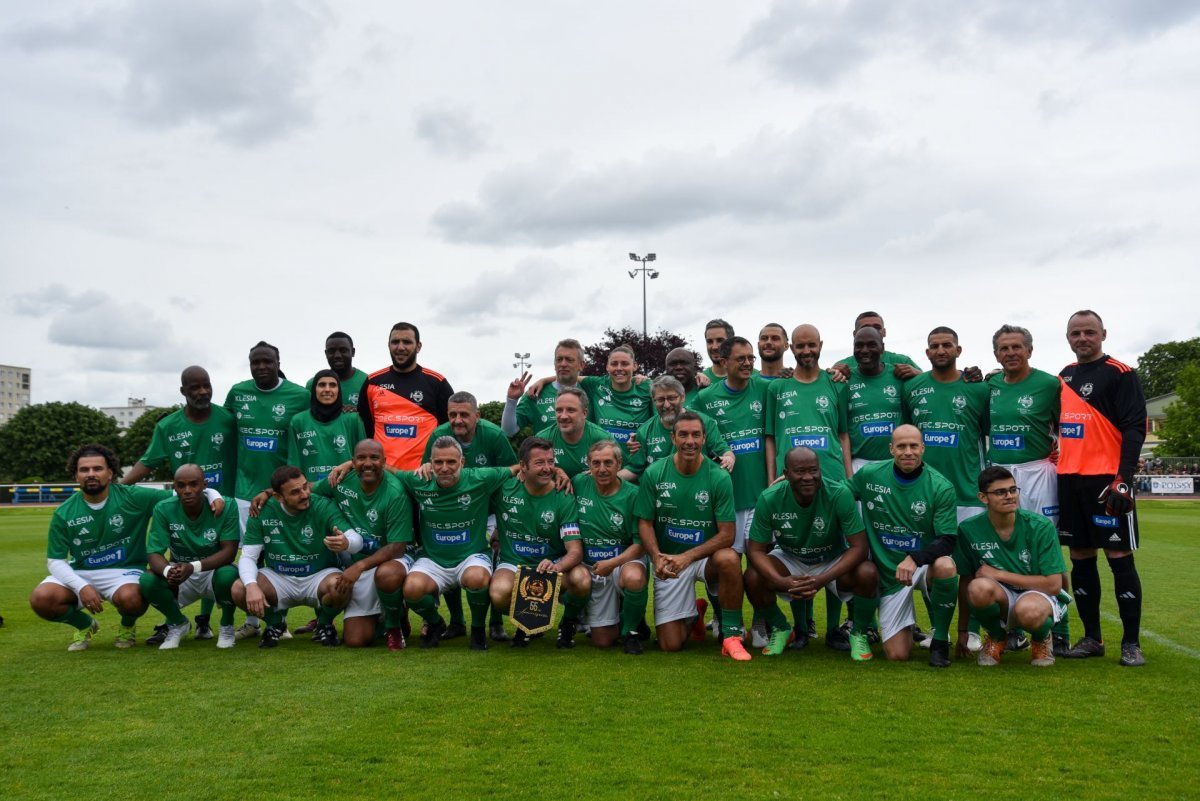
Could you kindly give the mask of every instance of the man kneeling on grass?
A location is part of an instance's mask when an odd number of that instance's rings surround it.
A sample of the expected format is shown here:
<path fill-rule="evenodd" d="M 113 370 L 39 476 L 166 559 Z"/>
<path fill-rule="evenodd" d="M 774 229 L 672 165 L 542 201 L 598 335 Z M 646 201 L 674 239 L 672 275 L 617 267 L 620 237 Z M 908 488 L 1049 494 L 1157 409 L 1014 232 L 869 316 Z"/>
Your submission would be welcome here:
<path fill-rule="evenodd" d="M 959 525 L 955 558 L 960 574 L 964 577 L 960 592 L 958 641 L 956 649 L 959 656 L 967 656 L 967 610 L 973 612 L 988 634 L 978 655 L 978 665 L 997 666 L 1005 649 L 1008 630 L 1019 628 L 1029 632 L 1032 640 L 1030 664 L 1040 667 L 1054 665 L 1050 629 L 1064 614 L 1070 599 L 1063 591 L 1062 578 L 1065 568 L 1055 526 L 1045 517 L 1019 508 L 1019 489 L 1010 470 L 1000 466 L 993 466 L 983 470 L 978 479 L 979 497 L 986 505 L 986 512 L 964 521 Z"/>
<path fill-rule="evenodd" d="M 338 580 L 341 572 L 336 566 L 338 552 L 358 553 L 363 548 L 363 539 L 346 521 L 334 503 L 323 498 L 312 498 L 310 485 L 299 468 L 290 465 L 276 468 L 270 482 L 276 495 L 264 505 L 258 516 L 248 521 L 238 568 L 240 579 L 234 584 L 232 593 L 235 604 L 250 614 L 268 621 L 259 648 L 276 648 L 282 633 L 283 611 L 295 606 L 317 607 L 318 625 L 313 639 L 327 646 L 340 645 L 333 620 L 349 601 L 351 586 Z M 260 571 L 256 565 L 260 555 L 265 556 L 265 567 Z"/>
<path fill-rule="evenodd" d="M 578 623 L 591 591 L 591 580 L 588 568 L 581 566 L 583 550 L 575 496 L 555 488 L 555 454 L 551 442 L 540 437 L 530 437 L 522 442 L 519 455 L 521 476 L 512 478 L 499 488 L 493 497 L 497 515 L 497 528 L 500 544 L 500 562 L 490 580 L 490 597 L 494 608 L 502 613 L 510 609 L 516 576 L 520 567 L 536 567 L 537 572 L 562 574 L 564 614 L 559 628 L 557 648 L 572 648 Z M 512 647 L 524 647 L 529 643 L 525 632 L 518 630 L 511 640 Z"/>

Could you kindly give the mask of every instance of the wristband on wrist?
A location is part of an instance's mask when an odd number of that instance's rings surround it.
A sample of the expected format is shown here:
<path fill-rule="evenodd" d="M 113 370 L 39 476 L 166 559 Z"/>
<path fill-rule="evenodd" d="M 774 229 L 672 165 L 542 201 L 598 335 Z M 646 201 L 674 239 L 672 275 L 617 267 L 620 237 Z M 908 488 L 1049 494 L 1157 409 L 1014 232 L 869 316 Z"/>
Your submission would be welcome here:
<path fill-rule="evenodd" d="M 194 573 L 202 572 L 201 567 L 201 561 L 192 561 L 190 563 L 192 567 Z"/>

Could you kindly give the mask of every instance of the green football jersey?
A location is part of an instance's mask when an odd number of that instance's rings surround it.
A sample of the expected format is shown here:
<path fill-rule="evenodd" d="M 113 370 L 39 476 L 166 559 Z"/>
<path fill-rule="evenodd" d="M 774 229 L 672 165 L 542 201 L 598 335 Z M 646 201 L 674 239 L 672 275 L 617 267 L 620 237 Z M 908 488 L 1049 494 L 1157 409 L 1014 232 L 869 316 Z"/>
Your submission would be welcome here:
<path fill-rule="evenodd" d="M 696 473 L 686 477 L 675 468 L 674 458 L 659 460 L 649 467 L 641 480 L 634 508 L 636 516 L 653 524 L 659 551 L 664 554 L 685 553 L 717 535 L 719 523 L 736 521 L 732 479 L 727 473 L 714 463 L 704 459 Z"/>
<path fill-rule="evenodd" d="M 351 471 L 333 488 L 325 479 L 313 485 L 312 494 L 335 502 L 341 513 L 363 538 L 363 549 L 352 557 L 352 563 L 368 558 L 386 544 L 403 543 L 410 546 L 413 541 L 413 523 L 412 506 L 400 481 L 391 474 L 385 474 L 373 493 L 366 493 L 357 472 Z"/>
<path fill-rule="evenodd" d="M 628 457 L 627 444 L 631 435 L 655 413 L 650 394 L 651 382 L 633 383 L 630 389 L 622 392 L 613 389 L 609 376 L 585 376 L 580 379 L 580 387 L 587 393 L 589 400 L 589 419 L 606 431 L 621 445 L 624 455 Z"/>
<path fill-rule="evenodd" d="M 155 504 L 173 495 L 170 491 L 141 486 L 125 486 L 113 483 L 109 485 L 107 497 L 102 508 L 94 510 L 89 506 L 82 491 L 74 493 L 54 511 L 49 528 L 47 559 L 68 560 L 75 570 L 89 570 L 127 568 L 146 568 L 146 533 Z"/>
<path fill-rule="evenodd" d="M 299 467 L 310 482 L 316 482 L 326 477 L 333 468 L 351 459 L 357 443 L 366 438 L 365 431 L 361 417 L 356 414 L 344 413 L 328 423 L 317 421 L 308 410 L 294 415 L 289 425 L 287 456 L 288 463 Z"/>
<path fill-rule="evenodd" d="M 637 441 L 641 444 L 638 452 L 627 457 L 625 467 L 639 477 L 648 465 L 673 454 L 675 449 L 670 429 L 666 428 L 656 414 L 637 430 Z M 697 412 L 703 420 L 706 436 L 705 451 L 708 458 L 717 458 L 730 450 L 715 421 L 701 412 Z"/>
<path fill-rule="evenodd" d="M 360 395 L 368 377 L 366 373 L 356 368 L 351 378 L 340 382 L 343 402 L 343 406 L 351 413 L 356 413 Z M 311 392 L 313 381 L 311 377 L 305 384 L 305 389 Z"/>
<path fill-rule="evenodd" d="M 500 427 L 487 420 L 481 419 L 477 421 L 475 434 L 470 443 L 466 444 L 461 443 L 466 466 L 473 467 L 486 467 L 511 466 L 517 462 L 517 457 L 508 438 L 503 433 Z M 444 423 L 434 429 L 427 441 L 423 458 L 424 463 L 430 461 L 433 442 L 442 436 L 455 437 L 450 423 Z"/>
<path fill-rule="evenodd" d="M 744 390 L 735 393 L 723 379 L 702 391 L 697 402 L 699 410 L 715 420 L 723 437 L 737 458 L 732 474 L 735 509 L 753 509 L 759 495 L 767 485 L 767 469 L 765 455 L 765 401 L 769 383 L 757 377 L 752 377 Z"/>
<path fill-rule="evenodd" d="M 1004 373 L 995 374 L 986 382 L 990 389 L 988 462 L 995 464 L 1018 464 L 1047 458 L 1053 448 L 1053 436 L 1056 431 L 1060 409 L 1060 382 L 1057 377 L 1034 368 L 1025 379 L 1014 384 L 1005 383 Z"/>
<path fill-rule="evenodd" d="M 257 518 L 249 517 L 242 546 L 263 545 L 264 565 L 281 575 L 296 577 L 313 575 L 327 568 L 338 566 L 337 554 L 327 549 L 323 541 L 325 537 L 335 534 L 334 529 L 344 532 L 352 528 L 333 502 L 318 496 L 312 496 L 309 509 L 294 515 L 287 513 L 277 498 L 271 498 L 261 509 Z"/>
<path fill-rule="evenodd" d="M 202 502 L 200 512 L 196 520 L 189 517 L 177 495 L 161 500 L 154 508 L 146 552 L 166 555 L 170 551 L 170 561 L 179 562 L 199 561 L 218 552 L 221 542 L 229 541 L 238 542 L 240 538 L 239 514 L 233 497 L 223 496 L 225 506 L 220 517 L 214 515 L 207 500 Z"/>
<path fill-rule="evenodd" d="M 496 515 L 497 532 L 500 544 L 499 562 L 520 566 L 535 566 L 544 559 L 556 560 L 566 553 L 565 543 L 581 540 L 576 503 L 573 495 L 553 489 L 544 495 L 538 496 L 531 494 L 521 480 L 514 477 L 504 483 L 496 492 L 493 499 Z"/>
<path fill-rule="evenodd" d="M 955 489 L 959 506 L 982 506 L 977 496 L 978 477 L 983 468 L 983 440 L 987 427 L 989 387 L 983 382 L 968 383 L 961 380 L 945 383 L 936 380 L 931 372 L 926 372 L 907 381 L 904 386 L 905 417 L 921 430 L 925 449 L 923 460 L 949 480 Z"/>
<path fill-rule="evenodd" d="M 807 383 L 794 379 L 774 382 L 769 385 L 766 398 L 766 434 L 775 438 L 776 454 L 775 475 L 783 475 L 786 453 L 797 446 L 808 447 L 816 453 L 823 477 L 836 480 L 846 478 L 840 435 L 848 432 L 848 383 L 834 383 L 826 372 L 821 371 L 815 381 Z"/>
<path fill-rule="evenodd" d="M 984 563 L 994 568 L 1019 575 L 1048 576 L 1064 573 L 1066 569 L 1055 525 L 1046 517 L 1018 508 L 1014 529 L 1006 541 L 997 534 L 986 512 L 964 521 L 958 527 L 958 535 L 954 557 L 959 573 L 965 579 L 974 575 Z M 1022 588 L 1006 585 L 1012 590 L 1020 592 Z"/>
<path fill-rule="evenodd" d="M 274 390 L 260 390 L 252 379 L 233 385 L 228 394 L 223 406 L 235 416 L 237 428 L 237 477 L 235 492 L 237 498 L 248 500 L 271 485 L 271 476 L 274 470 L 287 463 L 288 427 L 293 416 L 309 408 L 310 394 L 304 388 L 285 379 Z"/>
<path fill-rule="evenodd" d="M 617 492 L 608 496 L 601 495 L 592 477 L 588 475 L 577 475 L 572 481 L 577 505 L 580 533 L 584 546 L 584 563 L 590 566 L 600 561 L 616 558 L 633 543 L 639 541 L 634 506 L 638 493 L 638 485 L 620 481 Z"/>
<path fill-rule="evenodd" d="M 517 402 L 516 412 L 519 431 L 528 426 L 535 432 L 547 426 L 555 424 L 555 405 L 559 390 L 556 381 L 544 385 L 537 398 L 524 393 Z"/>
<path fill-rule="evenodd" d="M 804 564 L 816 565 L 832 561 L 848 549 L 847 537 L 864 532 L 864 525 L 852 494 L 844 485 L 844 481 L 824 479 L 820 488 L 810 504 L 806 507 L 799 505 L 787 481 L 770 486 L 759 498 L 748 537 L 751 541 L 775 545 Z"/>
<path fill-rule="evenodd" d="M 186 409 L 180 409 L 166 416 L 156 424 L 149 445 L 139 460 L 151 469 L 166 464 L 172 473 L 184 464 L 196 464 L 204 471 L 206 482 L 209 487 L 225 495 L 232 494 L 235 488 L 236 476 L 237 433 L 235 417 L 227 410 L 218 406 L 211 406 L 209 418 L 202 423 L 193 422 L 186 415 Z"/>
<path fill-rule="evenodd" d="M 895 428 L 905 422 L 902 401 L 904 382 L 896 378 L 890 370 L 886 369 L 878 376 L 863 376 L 856 366 L 852 366 L 847 387 L 849 439 L 853 458 L 876 461 L 891 459 L 890 448 L 891 435 Z"/>
<path fill-rule="evenodd" d="M 556 465 L 570 477 L 587 470 L 587 452 L 595 442 L 615 439 L 604 429 L 589 421 L 585 421 L 585 428 L 579 441 L 573 445 L 566 442 L 556 424 L 537 432 L 537 436 L 549 440 L 554 448 Z"/>
<path fill-rule="evenodd" d="M 418 530 L 423 555 L 442 567 L 455 567 L 471 555 L 490 552 L 487 536 L 487 521 L 491 496 L 512 475 L 509 468 L 463 468 L 458 483 L 448 488 L 441 488 L 433 478 L 421 479 L 413 472 L 400 472 L 395 474 L 409 495 L 419 514 Z"/>
<path fill-rule="evenodd" d="M 919 370 L 920 366 L 912 359 L 905 355 L 884 350 L 881 359 L 882 362 L 893 367 L 898 364 L 908 365 Z M 839 365 L 844 365 L 853 369 L 857 369 L 857 363 L 853 355 L 840 359 L 836 364 Z"/>
<path fill-rule="evenodd" d="M 902 482 L 895 476 L 893 460 L 866 465 L 847 481 L 856 499 L 861 500 L 872 559 L 879 569 L 881 595 L 893 594 L 902 586 L 895 581 L 895 569 L 908 555 L 930 544 L 939 536 L 954 536 L 957 530 L 956 496 L 951 483 L 935 470 L 926 465 L 914 482 Z"/>

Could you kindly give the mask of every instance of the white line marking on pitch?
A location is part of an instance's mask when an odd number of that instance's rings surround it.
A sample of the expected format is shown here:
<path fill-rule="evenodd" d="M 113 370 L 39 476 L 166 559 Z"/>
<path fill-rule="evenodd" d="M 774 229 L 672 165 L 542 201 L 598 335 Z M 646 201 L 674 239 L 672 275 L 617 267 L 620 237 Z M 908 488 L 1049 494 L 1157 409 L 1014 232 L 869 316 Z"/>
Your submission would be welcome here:
<path fill-rule="evenodd" d="M 1184 646 L 1164 636 L 1150 630 L 1143 628 L 1139 632 L 1143 638 L 1148 639 L 1171 650 L 1175 651 L 1196 660 L 1200 660 L 1200 650 L 1195 649 Z M 1121 619 L 1117 616 L 1104 610 L 1100 615 L 1106 620 L 1119 623 Z"/>

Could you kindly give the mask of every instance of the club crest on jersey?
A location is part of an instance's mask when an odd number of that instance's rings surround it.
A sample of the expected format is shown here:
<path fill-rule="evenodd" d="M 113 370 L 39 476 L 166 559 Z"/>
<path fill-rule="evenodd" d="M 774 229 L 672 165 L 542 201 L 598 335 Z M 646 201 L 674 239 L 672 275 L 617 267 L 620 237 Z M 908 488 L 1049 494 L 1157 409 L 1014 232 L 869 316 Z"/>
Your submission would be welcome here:
<path fill-rule="evenodd" d="M 203 532 L 202 536 L 206 542 L 212 543 L 216 541 L 217 537 L 217 531 L 213 528 L 208 528 Z"/>
<path fill-rule="evenodd" d="M 339 434 L 333 438 L 333 444 L 339 449 L 345 448 L 346 444 L 346 439 L 344 435 Z"/>
<path fill-rule="evenodd" d="M 465 507 L 470 505 L 472 499 L 470 494 L 463 494 L 458 497 L 458 501 L 461 505 Z"/>
<path fill-rule="evenodd" d="M 635 408 L 640 408 L 644 405 L 642 399 L 638 398 L 635 398 L 630 401 L 630 405 Z"/>
<path fill-rule="evenodd" d="M 701 505 L 707 505 L 711 497 L 707 491 L 701 491 L 694 495 L 695 502 Z"/>
<path fill-rule="evenodd" d="M 475 457 L 475 464 L 482 466 L 487 466 L 487 456 L 484 454 L 480 454 Z"/>
<path fill-rule="evenodd" d="M 541 518 L 545 523 L 549 524 L 553 522 L 555 517 L 553 511 L 547 510 L 541 514 Z"/>
<path fill-rule="evenodd" d="M 1018 557 L 1021 563 L 1027 567 L 1030 567 L 1032 558 L 1031 553 L 1028 549 L 1023 549 L 1020 553 Z"/>
<path fill-rule="evenodd" d="M 822 517 L 818 516 L 813 519 L 812 526 L 813 529 L 818 532 L 823 532 L 826 527 L 826 523 Z"/>
<path fill-rule="evenodd" d="M 183 455 L 181 451 L 175 451 L 173 456 L 177 459 L 182 459 Z"/>
<path fill-rule="evenodd" d="M 79 538 L 74 538 L 72 541 L 74 545 L 78 546 L 82 544 L 82 540 Z"/>
<path fill-rule="evenodd" d="M 119 531 L 124 527 L 124 517 L 118 514 L 109 518 L 108 525 L 115 531 Z"/>
<path fill-rule="evenodd" d="M 763 408 L 762 403 L 756 400 L 751 403 L 750 406 L 751 410 L 756 413 L 760 413 Z"/>
<path fill-rule="evenodd" d="M 281 403 L 278 403 L 272 406 L 272 410 L 273 414 L 277 417 L 282 417 L 286 413 L 286 409 L 285 405 Z"/>
<path fill-rule="evenodd" d="M 883 392 L 886 396 L 891 397 L 896 397 L 897 393 L 897 388 L 893 385 L 889 385 L 883 388 Z"/>
<path fill-rule="evenodd" d="M 620 527 L 624 522 L 624 518 L 622 514 L 618 512 L 611 513 L 610 520 L 614 526 Z"/>
<path fill-rule="evenodd" d="M 955 395 L 952 399 L 952 405 L 958 410 L 964 409 L 967 405 L 967 399 L 962 395 Z"/>
<path fill-rule="evenodd" d="M 371 523 L 376 523 L 378 520 L 378 513 L 376 509 L 372 508 L 367 511 L 366 516 Z"/>
<path fill-rule="evenodd" d="M 1079 391 L 1081 396 L 1088 397 L 1093 393 L 1094 387 L 1092 383 L 1088 382 L 1081 387 Z"/>
<path fill-rule="evenodd" d="M 1031 395 L 1022 395 L 1017 402 L 1019 407 L 1026 410 L 1030 409 L 1033 406 L 1034 400 Z"/>
<path fill-rule="evenodd" d="M 831 403 L 830 399 L 824 395 L 819 395 L 815 400 L 816 406 L 821 409 L 827 409 L 830 407 Z"/>
<path fill-rule="evenodd" d="M 312 542 L 315 536 L 315 532 L 311 526 L 307 525 L 301 529 L 301 539 L 307 544 Z"/>
<path fill-rule="evenodd" d="M 219 445 L 223 444 L 225 438 L 223 434 L 218 432 L 211 435 L 210 441 L 215 445 Z"/>
<path fill-rule="evenodd" d="M 915 518 L 923 517 L 927 511 L 927 506 L 925 502 L 921 501 L 916 501 L 912 503 L 910 508 L 912 513 Z"/>
<path fill-rule="evenodd" d="M 423 392 L 419 390 L 416 390 L 410 393 L 410 398 L 413 402 L 418 404 L 422 402 L 424 398 Z"/>

